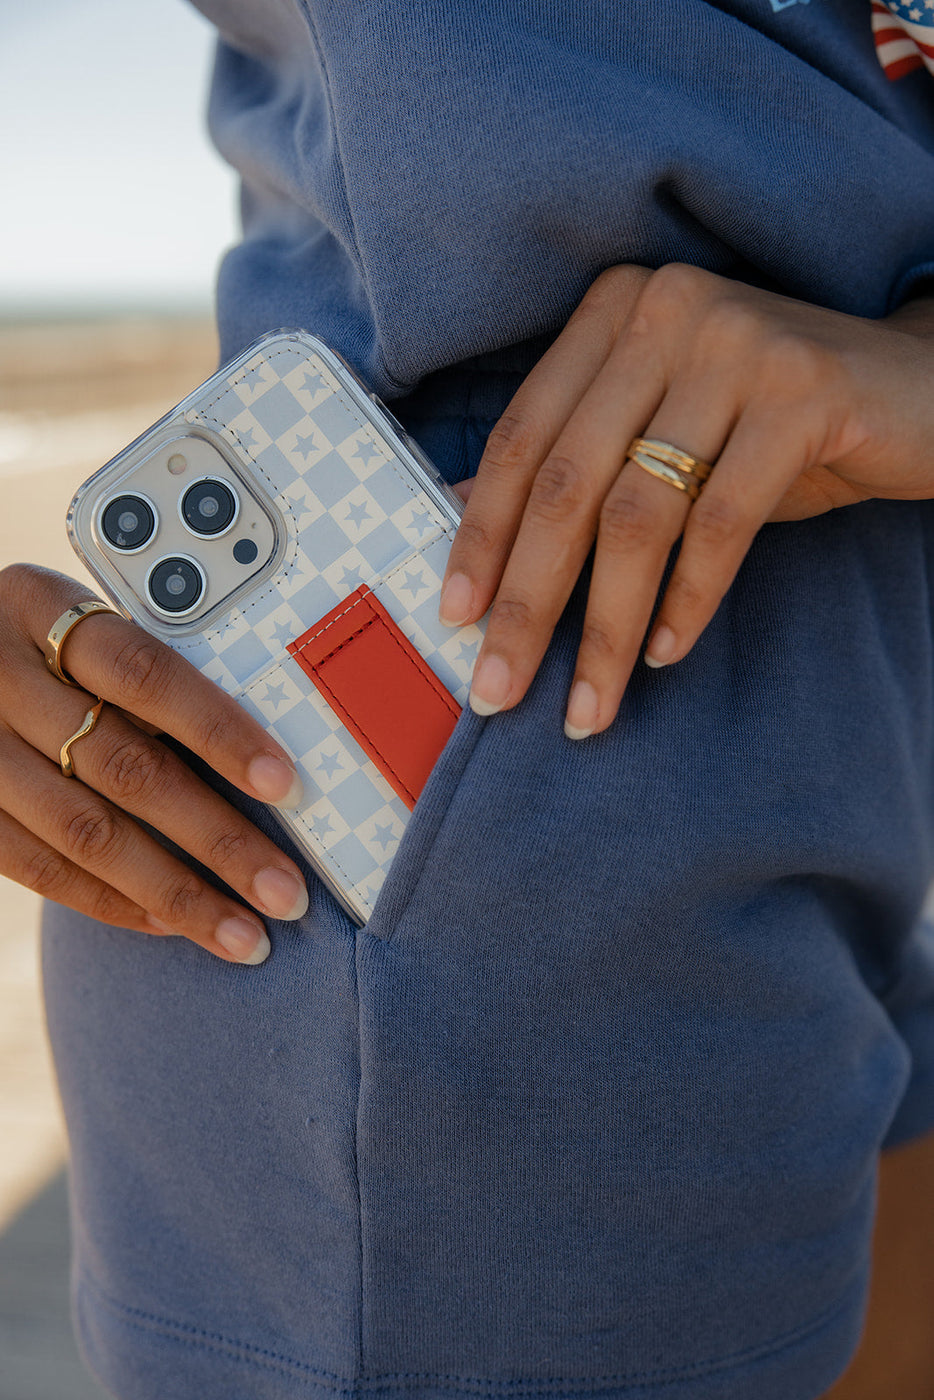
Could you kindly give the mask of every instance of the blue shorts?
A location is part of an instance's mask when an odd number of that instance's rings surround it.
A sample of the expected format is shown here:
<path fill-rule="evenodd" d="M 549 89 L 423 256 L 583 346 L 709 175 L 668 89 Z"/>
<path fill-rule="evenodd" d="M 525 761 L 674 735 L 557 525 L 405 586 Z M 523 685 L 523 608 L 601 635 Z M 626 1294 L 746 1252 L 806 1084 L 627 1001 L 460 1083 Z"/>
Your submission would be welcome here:
<path fill-rule="evenodd" d="M 484 720 L 465 712 L 419 804 L 370 925 L 358 933 L 313 879 L 311 909 L 300 925 L 272 925 L 273 955 L 259 969 L 223 964 L 181 939 L 146 938 L 48 908 L 44 947 L 49 1020 L 72 1141 L 77 1317 L 90 1365 L 120 1400 L 309 1400 L 327 1397 L 602 1397 L 613 1400 L 815 1400 L 846 1365 L 862 1324 L 878 1150 L 934 1126 L 934 942 L 918 918 L 932 869 L 934 693 L 930 578 L 934 503 L 869 502 L 801 523 L 764 527 L 718 614 L 688 658 L 665 671 L 638 667 L 610 732 L 575 745 L 561 726 L 583 605 L 578 589 L 529 697 L 513 712 Z M 416 434 L 453 479 L 474 468 L 485 436 L 518 379 L 502 358 L 437 377 L 401 408 Z M 237 798 L 269 832 L 265 810 Z"/>

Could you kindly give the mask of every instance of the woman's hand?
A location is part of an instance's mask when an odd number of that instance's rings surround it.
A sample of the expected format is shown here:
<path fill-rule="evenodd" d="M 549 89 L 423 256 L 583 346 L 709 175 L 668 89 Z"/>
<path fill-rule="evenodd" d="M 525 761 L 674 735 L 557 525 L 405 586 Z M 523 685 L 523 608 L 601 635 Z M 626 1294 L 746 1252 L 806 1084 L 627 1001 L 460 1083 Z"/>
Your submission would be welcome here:
<path fill-rule="evenodd" d="M 598 278 L 566 327 L 523 384 L 490 436 L 453 546 L 442 596 L 442 619 L 454 625 L 477 620 L 492 605 L 485 641 L 474 672 L 470 704 L 481 715 L 512 707 L 524 696 L 592 545 L 596 547 L 584 627 L 566 716 L 566 733 L 580 739 L 611 724 L 642 645 L 673 543 L 684 538 L 646 650 L 648 664 L 662 665 L 683 659 L 713 615 L 763 522 L 794 520 L 873 497 L 934 498 L 934 311 L 930 302 L 913 303 L 886 321 L 868 321 L 810 306 L 685 266 L 670 265 L 656 272 L 633 266 L 613 267 Z M 660 439 L 716 466 L 696 502 L 625 457 L 636 436 Z"/>
<path fill-rule="evenodd" d="M 307 907 L 307 893 L 299 869 L 245 818 L 191 772 L 151 731 L 170 733 L 248 795 L 281 806 L 299 805 L 302 787 L 290 760 L 247 713 L 178 655 L 124 618 L 103 613 L 83 619 L 69 634 L 62 649 L 64 670 L 85 689 L 66 686 L 50 675 L 43 653 L 47 633 L 61 613 L 90 597 L 85 586 L 63 576 L 20 563 L 0 572 L 0 651 L 4 680 L 0 693 L 0 873 L 56 901 L 106 923 L 150 933 L 182 934 L 225 961 L 259 963 L 269 954 L 269 941 L 255 910 L 277 918 L 299 918 Z M 202 879 L 143 830 L 134 817 L 146 822 L 218 875 L 253 909 L 245 908 Z M 75 732 L 98 695 L 106 701 L 97 726 L 72 749 L 76 778 L 64 778 L 58 762 L 61 745 Z"/>

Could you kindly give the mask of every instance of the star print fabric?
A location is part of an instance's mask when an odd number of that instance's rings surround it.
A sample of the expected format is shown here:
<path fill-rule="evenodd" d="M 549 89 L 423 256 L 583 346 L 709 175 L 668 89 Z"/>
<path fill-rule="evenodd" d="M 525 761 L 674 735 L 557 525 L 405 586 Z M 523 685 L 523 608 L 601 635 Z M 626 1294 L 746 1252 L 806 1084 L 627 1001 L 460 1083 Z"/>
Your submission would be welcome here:
<path fill-rule="evenodd" d="M 901 0 L 872 0 L 872 25 L 877 55 L 887 76 L 894 81 L 917 68 L 925 67 L 934 74 L 934 0 L 916 0 L 912 4 Z"/>

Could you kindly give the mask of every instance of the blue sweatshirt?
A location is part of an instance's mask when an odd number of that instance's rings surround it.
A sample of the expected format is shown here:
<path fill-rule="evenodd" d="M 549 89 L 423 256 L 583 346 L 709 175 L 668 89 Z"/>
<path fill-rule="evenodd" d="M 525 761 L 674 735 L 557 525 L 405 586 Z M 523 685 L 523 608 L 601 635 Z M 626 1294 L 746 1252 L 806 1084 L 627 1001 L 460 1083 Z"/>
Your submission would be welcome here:
<path fill-rule="evenodd" d="M 244 243 L 228 255 L 220 277 L 219 310 L 225 356 L 274 324 L 305 324 L 334 344 L 385 397 L 407 393 L 426 373 L 486 351 L 558 331 L 598 272 L 614 263 L 688 262 L 850 313 L 881 317 L 934 270 L 934 84 L 924 68 L 891 82 L 875 56 L 869 0 L 664 0 L 576 0 L 572 5 L 546 0 L 457 0 L 357 0 L 352 4 L 198 0 L 222 33 L 209 116 L 216 142 L 243 176 Z"/>

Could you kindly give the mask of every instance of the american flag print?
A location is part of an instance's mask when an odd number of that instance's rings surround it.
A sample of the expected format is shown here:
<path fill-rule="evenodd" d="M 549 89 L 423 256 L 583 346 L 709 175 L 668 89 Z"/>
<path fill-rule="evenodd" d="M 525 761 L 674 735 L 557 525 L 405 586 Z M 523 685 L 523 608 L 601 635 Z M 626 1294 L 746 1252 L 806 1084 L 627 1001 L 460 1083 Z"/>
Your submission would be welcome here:
<path fill-rule="evenodd" d="M 934 0 L 885 0 L 872 0 L 872 25 L 877 55 L 887 77 L 891 80 L 897 80 L 912 70 L 924 66 L 934 74 Z"/>

